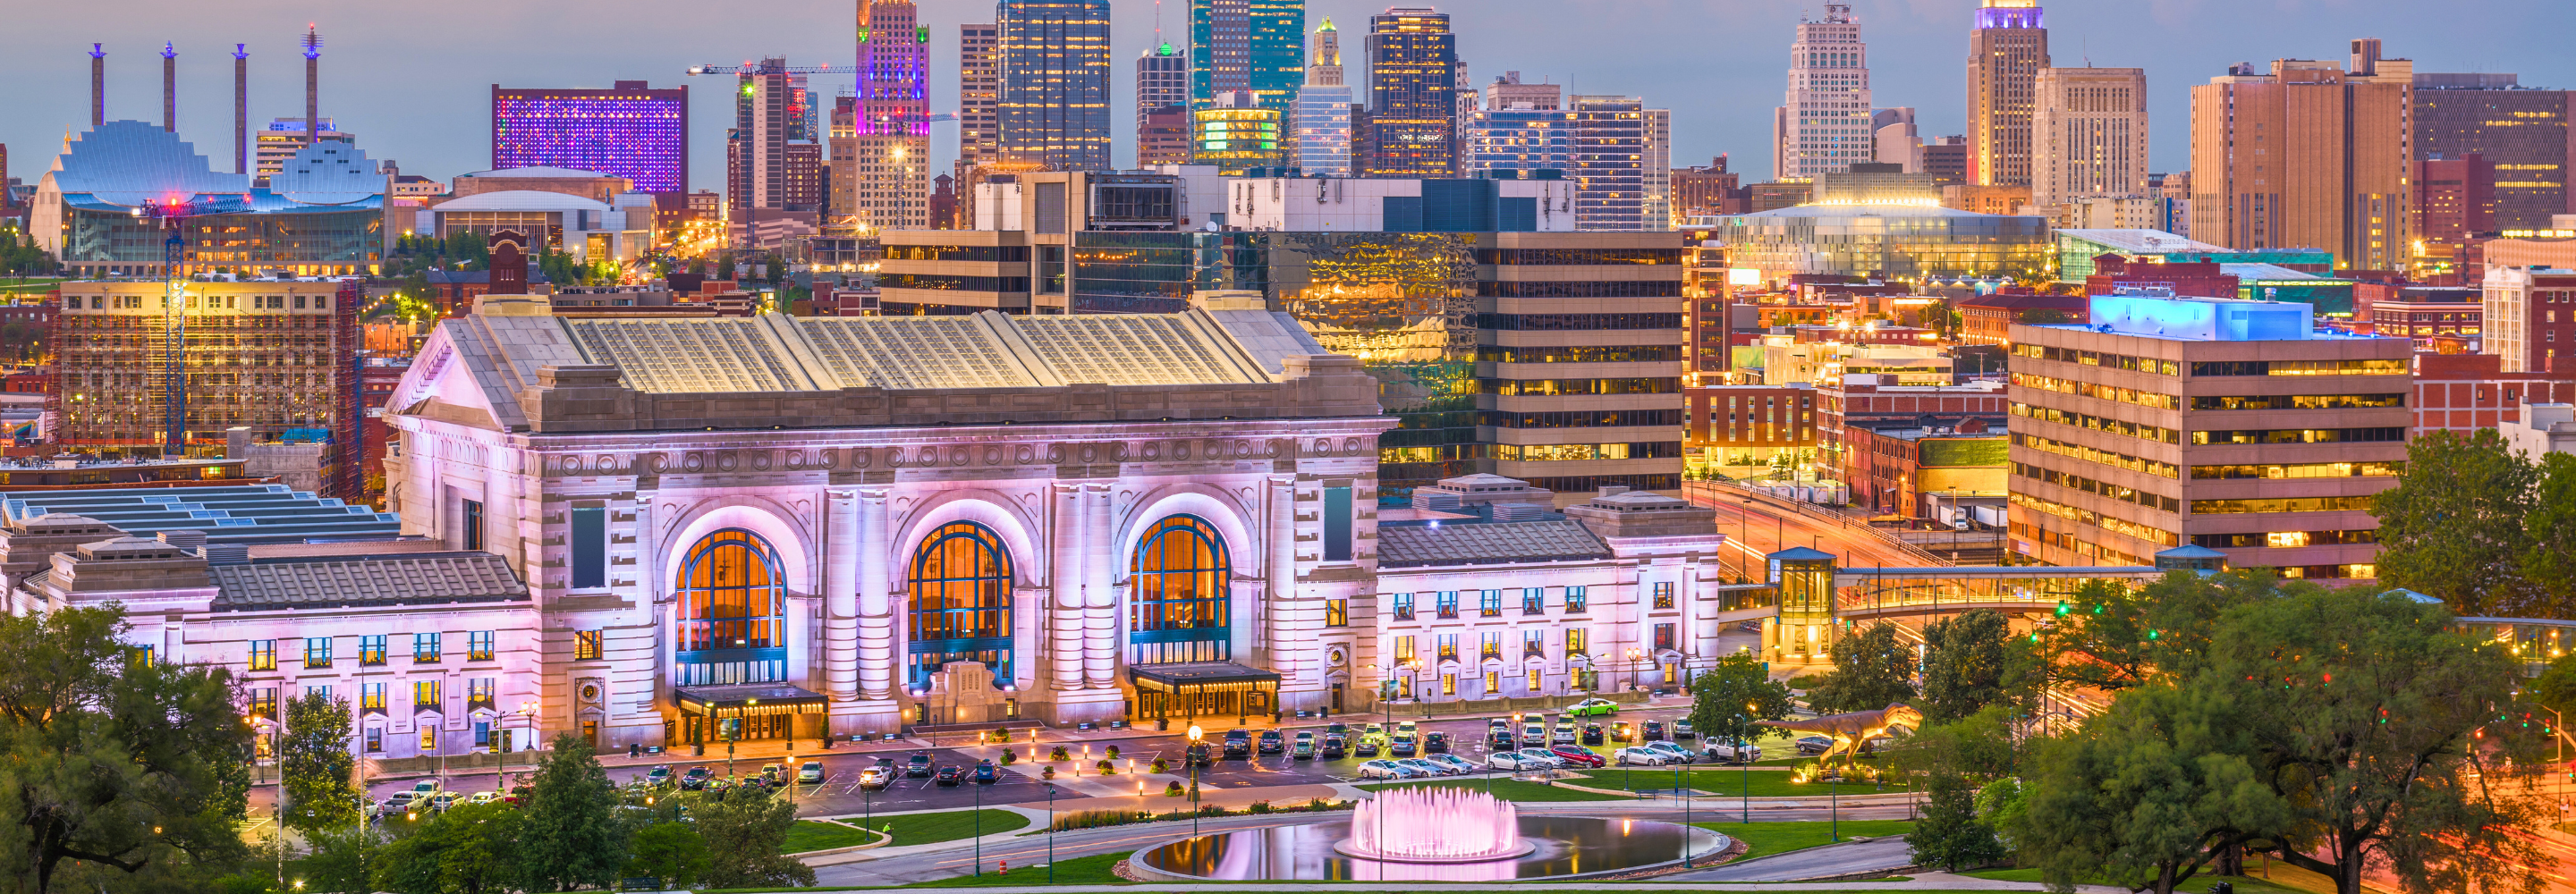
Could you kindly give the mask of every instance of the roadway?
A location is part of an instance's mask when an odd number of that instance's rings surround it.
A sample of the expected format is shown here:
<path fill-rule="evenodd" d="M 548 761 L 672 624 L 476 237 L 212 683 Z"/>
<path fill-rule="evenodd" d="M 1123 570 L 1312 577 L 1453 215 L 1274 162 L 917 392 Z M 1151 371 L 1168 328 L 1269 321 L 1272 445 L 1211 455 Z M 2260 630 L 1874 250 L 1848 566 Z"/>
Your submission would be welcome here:
<path fill-rule="evenodd" d="M 1716 509 L 1718 529 L 1730 540 L 1728 565 L 1747 581 L 1759 582 L 1768 578 L 1762 557 L 1787 547 L 1809 547 L 1833 554 L 1841 567 L 1919 567 L 1930 563 L 1896 545 L 1890 538 L 1864 525 L 1789 510 L 1729 488 L 1715 487 L 1687 492 L 1696 504 Z M 1815 512 L 1829 514 L 1833 510 L 1818 508 Z"/>

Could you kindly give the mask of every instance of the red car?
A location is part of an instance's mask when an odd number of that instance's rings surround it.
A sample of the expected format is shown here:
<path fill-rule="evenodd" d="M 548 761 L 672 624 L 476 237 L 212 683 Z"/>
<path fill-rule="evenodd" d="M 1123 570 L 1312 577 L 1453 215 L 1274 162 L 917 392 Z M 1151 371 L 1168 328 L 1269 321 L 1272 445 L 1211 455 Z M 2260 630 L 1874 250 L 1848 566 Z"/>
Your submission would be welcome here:
<path fill-rule="evenodd" d="M 1571 745 L 1557 745 L 1550 748 L 1551 753 L 1576 765 L 1588 767 L 1603 767 L 1608 762 L 1602 756 L 1582 747 Z"/>

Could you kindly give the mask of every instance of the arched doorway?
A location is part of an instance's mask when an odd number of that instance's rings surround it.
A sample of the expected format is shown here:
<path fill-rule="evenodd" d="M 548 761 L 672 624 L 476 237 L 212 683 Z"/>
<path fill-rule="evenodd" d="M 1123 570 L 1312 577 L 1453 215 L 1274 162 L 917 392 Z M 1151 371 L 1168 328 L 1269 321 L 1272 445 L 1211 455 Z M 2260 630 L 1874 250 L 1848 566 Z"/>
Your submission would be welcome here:
<path fill-rule="evenodd" d="M 941 526 L 925 538 L 910 567 L 907 687 L 926 690 L 931 674 L 950 662 L 973 661 L 989 665 L 997 682 L 1006 683 L 1014 679 L 1011 663 L 1013 653 L 1011 607 L 1012 566 L 1008 552 L 999 535 L 986 526 L 971 522 L 954 522 Z"/>
<path fill-rule="evenodd" d="M 1223 540 L 1209 523 L 1195 516 L 1181 515 L 1164 519 L 1145 533 L 1131 562 L 1131 593 L 1128 605 L 1128 662 L 1130 666 L 1231 660 L 1230 563 Z"/>
<path fill-rule="evenodd" d="M 774 550 L 756 534 L 738 528 L 711 533 L 688 548 L 679 578 L 673 683 L 680 686 L 728 685 L 786 680 L 787 645 L 784 639 L 784 593 L 782 575 Z"/>

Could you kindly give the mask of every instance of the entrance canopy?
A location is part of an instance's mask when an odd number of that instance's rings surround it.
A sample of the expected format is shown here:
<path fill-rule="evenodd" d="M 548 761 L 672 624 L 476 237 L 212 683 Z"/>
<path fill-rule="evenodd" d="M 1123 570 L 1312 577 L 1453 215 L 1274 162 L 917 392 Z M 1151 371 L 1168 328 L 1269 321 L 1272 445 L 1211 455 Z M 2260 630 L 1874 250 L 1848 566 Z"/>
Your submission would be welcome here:
<path fill-rule="evenodd" d="M 1276 707 L 1280 678 L 1278 674 L 1232 662 L 1197 662 L 1176 664 L 1130 665 L 1128 674 L 1139 695 L 1141 714 L 1146 718 L 1190 717 L 1230 715 L 1267 714 Z"/>
<path fill-rule="evenodd" d="M 682 687 L 675 689 L 675 703 L 687 714 L 718 718 L 735 718 L 793 714 L 821 714 L 827 711 L 827 697 L 800 687 L 776 683 Z"/>

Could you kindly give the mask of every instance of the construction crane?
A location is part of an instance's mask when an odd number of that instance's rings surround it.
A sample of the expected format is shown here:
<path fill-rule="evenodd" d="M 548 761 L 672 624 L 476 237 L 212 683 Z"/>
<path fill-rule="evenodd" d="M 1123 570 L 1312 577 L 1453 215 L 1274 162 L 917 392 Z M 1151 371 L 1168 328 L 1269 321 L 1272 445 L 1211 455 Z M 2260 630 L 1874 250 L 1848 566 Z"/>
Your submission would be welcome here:
<path fill-rule="evenodd" d="M 855 69 L 849 68 L 836 69 L 827 64 L 818 66 L 769 66 L 764 63 L 746 61 L 738 66 L 727 66 L 715 64 L 692 66 L 686 69 L 685 74 L 691 76 L 733 74 L 743 76 L 773 74 L 855 74 Z M 925 119 L 932 123 L 957 121 L 959 116 L 955 113 L 931 113 Z"/>
<path fill-rule="evenodd" d="M 164 426 L 163 455 L 178 458 L 186 455 L 185 300 L 185 221 L 192 216 L 216 210 L 200 206 L 191 198 L 160 202 L 147 201 L 130 212 L 138 219 L 151 221 L 164 232 L 164 264 L 165 292 L 162 321 L 164 338 L 162 365 Z"/>

